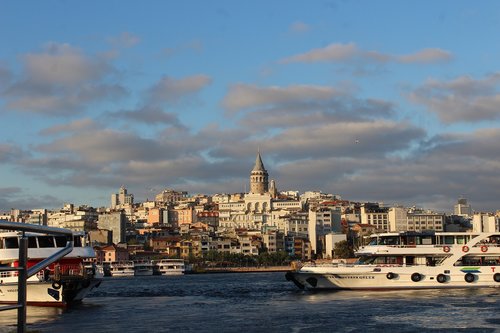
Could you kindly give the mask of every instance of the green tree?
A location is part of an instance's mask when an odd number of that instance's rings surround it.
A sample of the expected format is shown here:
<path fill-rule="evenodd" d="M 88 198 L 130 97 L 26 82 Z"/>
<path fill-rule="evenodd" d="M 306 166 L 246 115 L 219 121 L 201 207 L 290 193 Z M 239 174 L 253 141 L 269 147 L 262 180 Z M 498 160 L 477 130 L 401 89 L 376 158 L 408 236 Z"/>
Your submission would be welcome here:
<path fill-rule="evenodd" d="M 350 258 L 354 257 L 354 252 L 347 241 L 343 240 L 336 243 L 335 242 L 334 251 L 334 258 Z"/>

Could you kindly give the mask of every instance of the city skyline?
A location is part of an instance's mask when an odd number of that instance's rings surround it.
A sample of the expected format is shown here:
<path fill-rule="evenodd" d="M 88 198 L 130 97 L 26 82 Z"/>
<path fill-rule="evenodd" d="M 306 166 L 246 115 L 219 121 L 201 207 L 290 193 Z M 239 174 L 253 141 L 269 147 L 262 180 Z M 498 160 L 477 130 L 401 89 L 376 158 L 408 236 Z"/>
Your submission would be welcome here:
<path fill-rule="evenodd" d="M 293 3 L 283 1 L 242 3 L 226 1 L 147 2 L 65 2 L 21 3 L 9 0 L 2 3 L 0 14 L 0 39 L 5 42 L 0 57 L 0 110 L 3 122 L 0 138 L 0 210 L 15 208 L 58 208 L 65 202 L 107 207 L 110 195 L 124 184 L 139 202 L 166 188 L 206 194 L 246 192 L 257 149 L 261 152 L 270 180 L 275 180 L 278 190 L 316 191 L 337 194 L 348 200 L 363 202 L 375 201 L 449 211 L 462 195 L 477 211 L 494 211 L 499 208 L 500 107 L 498 56 L 500 47 L 489 38 L 499 31 L 500 4 L 491 0 L 476 4 L 465 1 L 411 2 L 382 1 Z"/>

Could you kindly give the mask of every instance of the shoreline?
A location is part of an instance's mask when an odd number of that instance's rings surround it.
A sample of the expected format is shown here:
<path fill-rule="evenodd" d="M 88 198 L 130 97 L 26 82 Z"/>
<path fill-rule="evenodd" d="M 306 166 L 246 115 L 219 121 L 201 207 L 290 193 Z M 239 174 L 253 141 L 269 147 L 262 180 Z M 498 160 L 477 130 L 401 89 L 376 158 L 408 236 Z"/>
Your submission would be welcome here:
<path fill-rule="evenodd" d="M 224 273 L 247 273 L 270 272 L 287 272 L 293 269 L 289 266 L 268 266 L 266 267 L 229 267 L 205 268 L 188 272 L 186 270 L 185 274 L 203 274 Z"/>

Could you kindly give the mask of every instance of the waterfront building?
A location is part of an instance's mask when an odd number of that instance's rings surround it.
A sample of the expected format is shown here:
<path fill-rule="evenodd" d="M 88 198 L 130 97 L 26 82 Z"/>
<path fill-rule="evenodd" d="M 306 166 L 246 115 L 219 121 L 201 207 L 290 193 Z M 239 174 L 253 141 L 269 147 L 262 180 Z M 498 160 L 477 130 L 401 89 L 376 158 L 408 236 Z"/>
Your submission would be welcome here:
<path fill-rule="evenodd" d="M 491 214 L 493 213 L 475 213 L 472 218 L 473 232 L 496 232 L 500 231 L 500 218 L 496 215 Z"/>
<path fill-rule="evenodd" d="M 109 230 L 104 230 L 96 229 L 98 230 L 93 230 L 89 231 L 89 240 L 92 245 L 110 245 L 114 242 L 112 238 L 113 232 Z"/>
<path fill-rule="evenodd" d="M 284 233 L 287 235 L 301 237 L 305 237 L 305 238 L 309 237 L 309 213 L 300 211 L 301 212 L 294 212 L 284 217 L 286 222 Z"/>
<path fill-rule="evenodd" d="M 408 227 L 408 208 L 401 206 L 397 206 L 393 207 L 390 207 L 388 211 L 389 230 L 392 232 L 392 231 L 396 232 L 401 231 L 406 231 Z"/>
<path fill-rule="evenodd" d="M 127 193 L 127 189 L 123 186 L 121 186 L 118 194 L 111 194 L 111 204 L 110 208 L 113 209 L 118 209 L 123 208 L 126 206 L 132 206 L 134 202 L 134 198 L 133 194 L 129 194 Z"/>
<path fill-rule="evenodd" d="M 310 207 L 308 214 L 308 237 L 311 243 L 311 249 L 314 254 L 319 254 L 323 252 L 325 243 L 324 236 L 332 232 L 332 210 L 328 207 Z M 339 217 L 340 219 L 340 212 Z"/>
<path fill-rule="evenodd" d="M 116 262 L 125 261 L 129 260 L 129 253 L 127 249 L 123 247 L 119 247 L 114 244 L 110 244 L 112 245 L 100 246 L 94 247 L 96 255 L 96 260 L 98 263 L 111 262 Z"/>
<path fill-rule="evenodd" d="M 289 237 L 287 240 L 292 242 L 293 246 L 293 251 L 291 255 L 296 258 L 303 261 L 311 260 L 312 258 L 312 252 L 309 240 L 307 238 L 295 237 Z M 289 248 L 289 246 L 286 247 Z"/>
<path fill-rule="evenodd" d="M 197 215 L 193 205 L 189 204 L 185 204 L 176 206 L 169 211 L 169 216 L 171 225 L 175 227 L 179 227 L 183 224 L 192 224 L 197 222 Z"/>
<path fill-rule="evenodd" d="M 211 226 L 216 229 L 218 227 L 219 223 L 219 212 L 217 211 L 201 211 L 203 212 L 198 212 L 196 217 L 197 221 Z"/>
<path fill-rule="evenodd" d="M 347 240 L 347 236 L 346 234 L 338 233 L 331 233 L 324 236 L 325 240 L 325 246 L 323 254 L 323 258 L 331 259 L 334 258 L 334 249 L 336 244 L 341 241 L 345 241 Z"/>
<path fill-rule="evenodd" d="M 271 253 L 280 252 L 285 250 L 284 235 L 283 233 L 277 230 L 267 230 L 267 232 L 263 233 L 262 238 L 262 239 L 264 246 L 267 250 L 267 252 Z"/>
<path fill-rule="evenodd" d="M 188 193 L 185 191 L 178 191 L 170 189 L 165 189 L 160 193 L 155 196 L 155 201 L 160 204 L 166 205 L 171 204 L 175 204 L 185 200 L 188 196 Z"/>
<path fill-rule="evenodd" d="M 157 225 L 162 225 L 163 223 L 163 219 L 164 215 L 163 214 L 164 208 L 154 207 L 148 210 L 148 214 L 147 221 L 148 225 L 152 226 Z"/>
<path fill-rule="evenodd" d="M 115 211 L 114 212 L 110 212 L 99 215 L 98 220 L 98 224 L 97 222 L 98 229 L 104 230 L 108 230 L 112 232 L 112 242 L 115 244 L 122 243 L 126 242 L 126 217 L 123 211 Z"/>
<path fill-rule="evenodd" d="M 48 213 L 47 220 L 47 225 L 49 226 L 68 229 L 74 231 L 83 231 L 88 232 L 88 231 L 96 229 L 96 223 L 98 219 L 98 213 L 95 208 L 90 207 L 86 206 L 80 206 L 75 209 L 73 204 L 65 204 L 61 210 L 54 212 Z"/>
<path fill-rule="evenodd" d="M 157 237 L 150 237 L 148 243 L 149 247 L 155 251 L 166 254 L 172 256 L 178 255 L 180 253 L 181 243 L 182 238 L 178 236 L 161 236 Z"/>
<path fill-rule="evenodd" d="M 230 238 L 220 237 L 216 237 L 211 240 L 209 244 L 209 249 L 213 251 L 215 251 L 223 253 L 232 253 L 232 248 L 236 247 L 237 245 L 237 241 Z"/>
<path fill-rule="evenodd" d="M 390 231 L 389 226 L 389 216 L 387 207 L 382 207 L 377 203 L 365 203 L 361 205 L 360 210 L 361 224 L 370 224 L 374 226 L 379 230 L 386 232 Z"/>
<path fill-rule="evenodd" d="M 416 208 L 412 208 L 408 211 L 407 218 L 407 231 L 444 231 L 444 226 L 446 218 L 445 213 L 438 213 L 427 210 L 420 209 Z"/>
<path fill-rule="evenodd" d="M 457 202 L 458 203 L 454 205 L 454 215 L 466 217 L 471 217 L 473 212 L 472 209 L 471 205 L 467 202 L 467 199 L 463 198 L 459 198 Z"/>

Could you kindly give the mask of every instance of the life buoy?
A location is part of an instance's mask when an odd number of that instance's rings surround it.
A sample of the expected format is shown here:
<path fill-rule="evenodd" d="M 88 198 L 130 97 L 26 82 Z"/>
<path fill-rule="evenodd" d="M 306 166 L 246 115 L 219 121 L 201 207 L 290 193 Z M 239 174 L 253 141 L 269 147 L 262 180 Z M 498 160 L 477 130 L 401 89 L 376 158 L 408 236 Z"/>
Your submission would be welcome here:
<path fill-rule="evenodd" d="M 448 246 L 444 246 L 443 249 L 444 252 L 446 253 L 450 252 L 450 247 Z"/>
<path fill-rule="evenodd" d="M 483 252 L 483 253 L 488 251 L 488 246 L 484 245 L 482 246 L 481 247 L 481 252 Z"/>
<path fill-rule="evenodd" d="M 413 282 L 417 282 L 421 281 L 422 277 L 422 275 L 418 273 L 414 273 L 411 275 L 411 279 Z"/>
<path fill-rule="evenodd" d="M 475 275 L 471 273 L 466 273 L 468 274 L 465 274 L 464 278 L 466 282 L 470 283 L 474 282 L 475 278 Z"/>
<path fill-rule="evenodd" d="M 462 251 L 465 252 L 469 252 L 469 247 L 465 245 L 462 247 Z"/>
<path fill-rule="evenodd" d="M 52 284 L 52 288 L 56 289 L 60 289 L 61 287 L 61 283 L 57 281 L 54 281 Z"/>
<path fill-rule="evenodd" d="M 438 279 L 436 280 L 440 283 L 443 283 L 447 281 L 447 276 L 444 274 L 438 274 L 436 279 Z"/>

